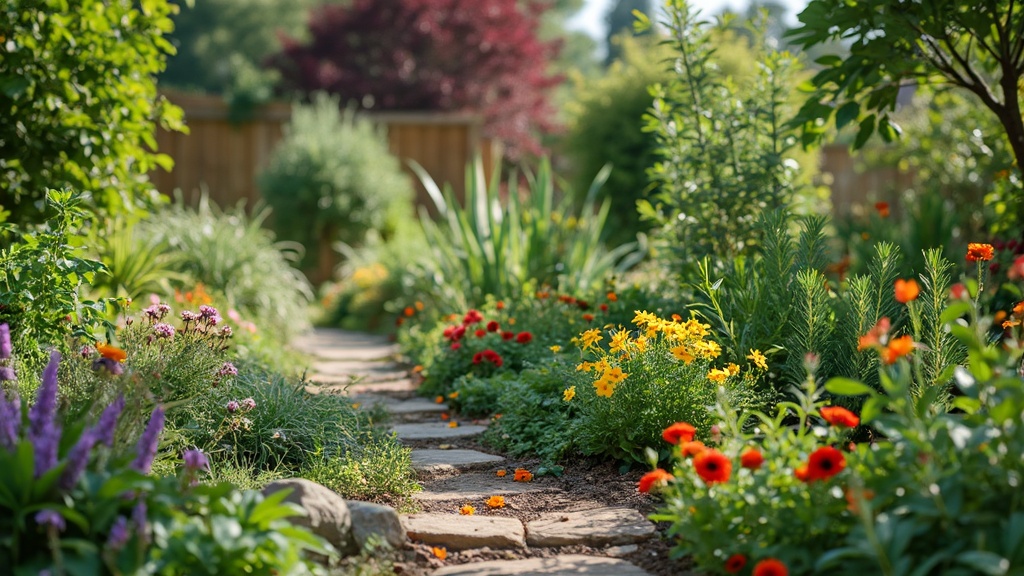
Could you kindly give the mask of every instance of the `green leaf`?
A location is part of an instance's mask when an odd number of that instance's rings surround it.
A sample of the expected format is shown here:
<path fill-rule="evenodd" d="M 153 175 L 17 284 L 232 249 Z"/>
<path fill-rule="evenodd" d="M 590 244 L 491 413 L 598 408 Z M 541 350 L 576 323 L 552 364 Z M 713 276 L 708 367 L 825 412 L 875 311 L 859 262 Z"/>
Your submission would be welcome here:
<path fill-rule="evenodd" d="M 876 395 L 876 391 L 868 385 L 856 380 L 840 377 L 834 377 L 827 381 L 825 385 L 826 390 L 833 394 L 839 395 L 852 396 L 869 395 L 873 396 Z"/>
<path fill-rule="evenodd" d="M 853 144 L 853 149 L 857 150 L 863 147 L 874 132 L 876 119 L 875 115 L 870 115 L 862 120 L 859 124 L 859 131 Z"/>
<path fill-rule="evenodd" d="M 837 130 L 840 130 L 852 121 L 856 120 L 860 113 L 860 105 L 856 101 L 852 101 L 846 103 L 837 110 L 835 116 L 835 121 Z"/>
<path fill-rule="evenodd" d="M 954 559 L 956 563 L 983 574 L 994 576 L 1001 576 L 1007 574 L 1011 563 L 1005 558 L 992 552 L 986 551 L 968 551 L 958 554 Z"/>
<path fill-rule="evenodd" d="M 945 324 L 952 322 L 957 319 L 962 318 L 970 312 L 972 306 L 969 302 L 961 301 L 959 302 L 955 302 L 946 307 L 940 315 L 940 323 Z"/>

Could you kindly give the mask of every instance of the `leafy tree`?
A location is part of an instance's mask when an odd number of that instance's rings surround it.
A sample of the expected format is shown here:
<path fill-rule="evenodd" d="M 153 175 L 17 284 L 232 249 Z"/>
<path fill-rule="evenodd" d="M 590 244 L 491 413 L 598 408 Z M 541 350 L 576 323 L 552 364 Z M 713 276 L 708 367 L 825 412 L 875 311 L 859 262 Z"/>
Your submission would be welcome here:
<path fill-rule="evenodd" d="M 145 175 L 158 166 L 169 169 L 172 163 L 168 156 L 154 153 L 156 125 L 182 130 L 181 111 L 157 96 L 154 75 L 162 70 L 172 47 L 164 37 L 173 27 L 170 16 L 176 7 L 164 0 L 7 0 L 0 9 L 0 36 L 3 40 L 3 55 L 0 59 L 0 153 L 0 218 L 20 223 L 42 220 L 47 188 L 71 188 L 90 193 L 94 209 L 131 210 L 140 199 L 156 194 Z"/>
<path fill-rule="evenodd" d="M 797 115 L 805 143 L 821 140 L 832 117 L 839 129 L 856 121 L 858 133 L 853 146 L 862 147 L 874 132 L 889 142 L 901 131 L 892 118 L 902 86 L 935 83 L 955 86 L 970 92 L 1001 122 L 1019 168 L 1024 160 L 1024 122 L 1021 115 L 1020 88 L 1024 71 L 1024 7 L 1014 0 L 984 0 L 970 3 L 957 0 L 932 0 L 925 2 L 893 2 L 889 0 L 813 0 L 798 17 L 802 25 L 790 33 L 792 38 L 806 48 L 838 38 L 849 44 L 848 56 L 824 56 L 816 61 L 824 67 L 813 79 L 813 91 Z M 1017 201 L 1016 211 L 1024 216 L 1024 201 Z"/>
<path fill-rule="evenodd" d="M 315 10 L 309 21 L 310 42 L 304 43 L 290 37 L 284 40 L 284 50 L 273 58 L 273 64 L 282 74 L 286 87 L 307 95 L 318 90 L 329 91 L 370 110 L 474 111 L 483 115 L 485 134 L 504 142 L 511 158 L 542 152 L 536 133 L 550 131 L 553 127 L 547 93 L 562 80 L 546 72 L 548 62 L 558 54 L 557 42 L 539 42 L 536 31 L 538 18 L 544 11 L 542 3 L 511 0 L 354 0 L 350 6 L 326 5 Z"/>
<path fill-rule="evenodd" d="M 638 11 L 644 14 L 650 15 L 652 11 L 652 5 L 651 0 L 617 0 L 606 16 L 607 31 L 605 36 L 607 52 L 604 65 L 610 65 L 622 56 L 622 47 L 615 41 L 615 37 L 621 34 L 635 34 L 633 24 L 635 20 L 634 11 Z"/>

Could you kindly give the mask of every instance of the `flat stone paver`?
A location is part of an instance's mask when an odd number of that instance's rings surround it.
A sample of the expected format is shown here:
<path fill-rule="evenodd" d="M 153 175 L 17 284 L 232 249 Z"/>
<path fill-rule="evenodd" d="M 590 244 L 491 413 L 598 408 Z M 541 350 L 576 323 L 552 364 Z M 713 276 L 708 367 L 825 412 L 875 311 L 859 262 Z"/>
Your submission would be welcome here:
<path fill-rule="evenodd" d="M 454 500 L 460 504 L 469 502 L 479 509 L 490 496 L 561 491 L 550 478 L 542 479 L 535 479 L 531 482 L 514 482 L 511 472 L 501 479 L 491 472 L 470 472 L 442 480 L 422 482 L 423 491 L 414 494 L 413 498 L 418 501 L 439 501 Z"/>
<path fill-rule="evenodd" d="M 614 507 L 572 512 L 558 512 L 542 514 L 538 519 L 528 522 L 526 527 L 529 546 L 549 547 L 579 544 L 594 547 L 631 544 L 643 541 L 654 535 L 656 526 L 635 509 Z"/>
<path fill-rule="evenodd" d="M 489 466 L 505 461 L 505 458 L 473 450 L 461 449 L 442 450 L 438 449 L 414 449 L 411 454 L 412 466 L 417 471 L 427 473 L 435 473 L 466 470 Z M 495 480 L 503 480 L 496 477 Z"/>
<path fill-rule="evenodd" d="M 386 337 L 338 329 L 324 328 L 318 328 L 309 333 L 298 336 L 292 342 L 293 347 L 320 358 L 332 360 L 377 360 L 390 358 L 396 355 L 399 351 L 398 345 L 389 341 Z"/>
<path fill-rule="evenodd" d="M 399 440 L 439 440 L 469 437 L 481 434 L 486 430 L 486 426 L 467 424 L 452 428 L 447 422 L 431 422 L 427 423 L 421 423 L 399 424 L 392 427 L 397 434 Z"/>
<path fill-rule="evenodd" d="M 381 381 L 396 380 L 407 376 L 409 371 L 391 362 L 346 362 L 315 362 L 310 371 L 310 379 L 324 383 L 346 383 L 353 380 L 368 381 Z"/>
<path fill-rule="evenodd" d="M 351 379 L 341 383 L 327 384 L 318 384 L 314 383 L 314 386 L 323 392 L 351 395 L 390 393 L 411 393 L 416 391 L 419 384 L 408 378 L 402 378 L 385 381 L 368 382 L 362 381 L 355 383 L 351 383 Z"/>
<path fill-rule="evenodd" d="M 444 567 L 433 572 L 433 576 L 574 576 L 580 575 L 593 576 L 649 576 L 649 573 L 626 561 L 612 558 L 578 555 L 562 555 L 549 558 L 532 558 L 517 560 L 501 560 L 464 564 Z"/>
<path fill-rule="evenodd" d="M 525 548 L 524 529 L 522 524 L 518 519 L 495 516 L 466 516 L 454 514 L 438 514 L 422 513 L 402 516 L 402 524 L 411 539 L 434 545 L 442 545 L 449 549 L 459 550 L 484 547 L 499 548 Z"/>

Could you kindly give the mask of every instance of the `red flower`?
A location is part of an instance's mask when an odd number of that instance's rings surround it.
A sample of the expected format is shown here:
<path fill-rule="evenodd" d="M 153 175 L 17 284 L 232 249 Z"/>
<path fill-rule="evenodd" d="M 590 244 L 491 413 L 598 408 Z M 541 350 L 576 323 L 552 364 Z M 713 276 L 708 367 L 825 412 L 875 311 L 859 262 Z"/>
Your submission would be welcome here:
<path fill-rule="evenodd" d="M 602 303 L 599 307 L 602 312 L 607 312 L 609 308 L 607 304 Z"/>
<path fill-rule="evenodd" d="M 491 320 L 493 321 L 488 322 L 486 328 L 488 332 L 495 332 L 499 331 L 500 327 L 499 323 L 496 321 Z"/>
<path fill-rule="evenodd" d="M 483 356 L 483 352 L 479 352 L 475 353 L 472 359 L 472 364 L 477 364 L 481 363 Z"/>
<path fill-rule="evenodd" d="M 905 304 L 916 299 L 919 295 L 920 289 L 916 280 L 912 279 L 907 280 L 897 279 L 895 282 L 895 297 L 898 302 Z"/>
<path fill-rule="evenodd" d="M 468 325 L 482 321 L 483 317 L 481 313 L 475 309 L 471 309 L 466 314 L 463 319 L 463 324 Z"/>
<path fill-rule="evenodd" d="M 754 448 L 749 448 L 743 452 L 740 459 L 742 467 L 754 470 L 758 469 L 762 466 L 764 459 L 760 451 Z"/>
<path fill-rule="evenodd" d="M 799 481 L 807 482 L 811 480 L 808 465 L 804 464 L 797 467 L 794 471 L 794 475 Z"/>
<path fill-rule="evenodd" d="M 582 315 L 583 320 L 587 322 L 590 322 L 594 320 L 594 315 L 592 314 L 586 313 Z"/>
<path fill-rule="evenodd" d="M 664 430 L 662 435 L 665 441 L 677 446 L 680 442 L 689 442 L 693 440 L 696 430 L 693 426 L 685 422 L 678 422 L 671 425 Z"/>
<path fill-rule="evenodd" d="M 496 309 L 499 310 L 503 310 L 505 307 L 505 305 L 503 301 L 498 301 L 496 304 Z"/>
<path fill-rule="evenodd" d="M 875 326 L 864 335 L 859 338 L 858 351 L 881 345 L 881 339 L 887 335 L 891 325 L 890 321 L 887 317 L 881 317 L 878 321 Z"/>
<path fill-rule="evenodd" d="M 884 351 L 883 358 L 886 364 L 894 364 L 900 358 L 910 353 L 914 347 L 913 338 L 909 335 L 905 335 L 900 337 L 892 339 Z"/>
<path fill-rule="evenodd" d="M 522 344 L 526 344 L 532 341 L 532 334 L 529 332 L 521 332 L 514 337 L 518 343 Z"/>
<path fill-rule="evenodd" d="M 585 310 L 589 309 L 590 306 L 588 302 L 582 300 L 578 300 L 577 299 L 576 304 L 581 310 Z"/>
<path fill-rule="evenodd" d="M 825 446 L 818 449 L 810 455 L 807 465 L 808 480 L 826 480 L 840 473 L 846 467 L 846 460 L 844 454 L 839 450 L 830 446 Z"/>
<path fill-rule="evenodd" d="M 507 331 L 503 332 L 502 333 L 502 339 L 506 341 L 511 340 L 515 338 L 515 334 L 511 332 Z"/>
<path fill-rule="evenodd" d="M 694 457 L 694 466 L 697 473 L 706 483 L 711 484 L 725 482 L 729 480 L 731 473 L 732 464 L 728 457 L 714 449 L 706 449 Z"/>
<path fill-rule="evenodd" d="M 648 493 L 654 485 L 668 482 L 674 478 L 670 473 L 662 469 L 659 468 L 645 474 L 639 481 L 638 488 L 641 493 Z"/>
<path fill-rule="evenodd" d="M 890 214 L 890 207 L 889 203 L 885 202 L 876 202 L 874 206 L 876 210 L 882 218 L 887 218 Z"/>
<path fill-rule="evenodd" d="M 991 244 L 981 243 L 969 243 L 966 258 L 967 260 L 972 262 L 977 261 L 988 261 L 993 259 L 994 255 L 994 248 Z"/>
<path fill-rule="evenodd" d="M 732 574 L 740 572 L 745 566 L 747 562 L 746 556 L 739 554 L 734 554 L 725 561 L 724 570 L 728 573 Z"/>
<path fill-rule="evenodd" d="M 451 351 L 452 350 L 459 350 L 461 347 L 461 343 L 457 342 L 453 342 L 450 346 Z"/>
<path fill-rule="evenodd" d="M 703 442 L 699 441 L 689 441 L 687 442 L 683 442 L 680 446 L 681 457 L 685 458 L 699 454 L 707 449 Z"/>
<path fill-rule="evenodd" d="M 487 332 L 483 329 L 479 329 L 475 330 L 475 335 L 477 338 L 481 338 L 485 336 Z"/>
<path fill-rule="evenodd" d="M 410 317 L 414 315 L 415 311 L 413 307 L 409 306 L 405 307 L 403 312 L 406 317 Z"/>
<path fill-rule="evenodd" d="M 830 424 L 836 426 L 849 428 L 853 428 L 859 426 L 859 417 L 850 411 L 842 407 L 835 406 L 831 407 L 824 407 L 820 409 L 821 417 Z"/>
<path fill-rule="evenodd" d="M 958 300 L 965 298 L 968 294 L 966 286 L 962 283 L 958 283 L 953 285 L 950 289 L 950 294 L 951 298 Z"/>
<path fill-rule="evenodd" d="M 753 576 L 788 576 L 788 569 L 784 563 L 774 558 L 766 558 L 757 563 L 753 570 Z"/>

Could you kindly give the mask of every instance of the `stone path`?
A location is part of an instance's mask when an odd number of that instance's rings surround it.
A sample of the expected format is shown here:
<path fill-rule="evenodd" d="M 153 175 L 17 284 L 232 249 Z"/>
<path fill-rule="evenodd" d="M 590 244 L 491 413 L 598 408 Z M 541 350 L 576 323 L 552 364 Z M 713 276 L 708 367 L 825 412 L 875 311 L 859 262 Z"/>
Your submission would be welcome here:
<path fill-rule="evenodd" d="M 530 482 L 516 482 L 504 457 L 473 450 L 451 449 L 447 442 L 480 435 L 487 426 L 461 423 L 453 427 L 441 418 L 449 406 L 414 396 L 417 383 L 398 359 L 398 347 L 381 337 L 336 329 L 318 329 L 296 340 L 295 346 L 315 358 L 308 375 L 310 393 L 344 393 L 363 408 L 381 407 L 391 414 L 398 440 L 413 444 L 412 463 L 425 490 L 413 497 L 421 503 L 448 503 L 449 513 L 427 512 L 401 515 L 401 523 L 410 540 L 445 549 L 453 555 L 464 554 L 469 561 L 454 562 L 451 556 L 445 566 L 433 572 L 434 576 L 544 576 L 585 574 L 597 576 L 642 576 L 648 573 L 628 561 L 616 558 L 636 551 L 636 544 L 655 535 L 655 526 L 634 509 L 609 507 L 540 514 L 525 523 L 516 517 L 489 511 L 486 501 L 493 496 L 513 497 L 520 494 L 545 493 L 554 498 L 568 498 L 551 478 L 536 479 Z M 573 545 L 594 548 L 602 555 L 562 554 L 513 560 L 481 560 L 474 551 L 539 549 Z M 473 515 L 460 515 L 457 510 L 466 503 L 476 508 Z M 497 470 L 508 470 L 504 478 L 496 475 Z"/>

